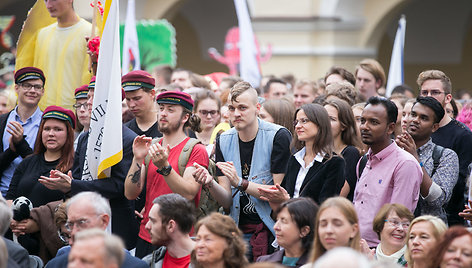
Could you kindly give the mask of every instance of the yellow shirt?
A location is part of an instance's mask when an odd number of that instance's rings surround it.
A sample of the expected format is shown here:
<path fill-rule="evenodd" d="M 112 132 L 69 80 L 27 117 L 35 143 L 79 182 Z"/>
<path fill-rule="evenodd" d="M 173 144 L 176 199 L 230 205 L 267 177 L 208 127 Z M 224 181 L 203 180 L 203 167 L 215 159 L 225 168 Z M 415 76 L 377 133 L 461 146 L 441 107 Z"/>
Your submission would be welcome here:
<path fill-rule="evenodd" d="M 91 76 L 88 70 L 89 62 L 89 58 L 87 52 L 85 37 L 90 36 L 92 27 L 90 23 L 81 18 L 78 23 L 72 26 L 64 28 L 58 27 L 57 22 L 41 29 L 38 33 L 35 46 L 33 66 L 42 69 L 46 77 L 46 81 L 44 94 L 39 104 L 40 109 L 43 110 L 48 106 L 55 105 L 61 106 L 68 109 L 72 109 L 72 105 L 75 103 L 74 96 L 74 92 L 77 87 L 90 82 Z"/>

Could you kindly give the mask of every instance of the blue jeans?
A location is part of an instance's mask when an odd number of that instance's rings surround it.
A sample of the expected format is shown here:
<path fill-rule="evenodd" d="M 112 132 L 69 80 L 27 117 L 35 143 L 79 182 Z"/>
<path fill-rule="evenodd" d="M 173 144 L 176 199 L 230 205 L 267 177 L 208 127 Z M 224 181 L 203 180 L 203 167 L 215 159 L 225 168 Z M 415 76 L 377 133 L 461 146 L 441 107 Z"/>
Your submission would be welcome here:
<path fill-rule="evenodd" d="M 245 240 L 247 247 L 247 249 L 246 256 L 249 262 L 253 262 L 253 256 L 252 247 L 250 243 L 250 240 L 253 234 L 254 233 L 243 233 L 243 239 Z"/>

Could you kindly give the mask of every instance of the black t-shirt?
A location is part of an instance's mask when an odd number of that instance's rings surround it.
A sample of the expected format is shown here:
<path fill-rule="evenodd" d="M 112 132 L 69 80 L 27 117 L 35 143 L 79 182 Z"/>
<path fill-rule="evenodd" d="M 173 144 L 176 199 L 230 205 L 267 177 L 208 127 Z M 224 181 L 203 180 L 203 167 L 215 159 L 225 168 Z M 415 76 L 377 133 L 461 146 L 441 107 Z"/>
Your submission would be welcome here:
<path fill-rule="evenodd" d="M 470 150 L 472 143 L 472 132 L 462 123 L 454 119 L 446 125 L 439 128 L 437 131 L 433 132 L 431 136 L 433 143 L 455 151 L 459 159 L 459 177 L 454 189 L 450 200 L 446 208 L 449 224 L 450 225 L 459 224 L 463 224 L 463 219 L 457 214 L 462 211 L 464 207 L 464 194 L 466 186 L 466 182 L 468 175 L 468 167 L 472 160 L 472 154 Z"/>
<path fill-rule="evenodd" d="M 148 129 L 144 131 L 140 129 L 138 125 L 137 126 L 136 118 L 133 118 L 133 119 L 129 121 L 124 124 L 126 126 L 138 135 L 144 135 L 147 137 L 155 138 L 157 137 L 161 137 L 163 136 L 161 132 L 158 129 L 158 125 L 157 121 Z"/>
<path fill-rule="evenodd" d="M 277 131 L 274 137 L 272 153 L 271 154 L 271 173 L 276 174 L 285 173 L 287 164 L 290 157 L 290 150 L 291 134 L 287 129 L 282 128 Z M 258 224 L 262 222 L 255 209 L 254 203 L 252 203 L 248 197 L 248 194 L 244 192 L 239 192 L 240 196 L 240 208 L 241 206 L 239 225 L 250 224 Z M 250 171 L 255 139 L 248 142 L 244 142 L 239 139 L 241 170 L 243 179 L 248 179 Z M 220 144 L 219 137 L 217 137 L 216 148 L 215 150 L 216 162 L 225 162 L 224 158 L 219 145 Z M 217 168 L 217 176 L 224 176 L 224 174 Z"/>
<path fill-rule="evenodd" d="M 50 202 L 62 199 L 64 195 L 60 190 L 51 190 L 42 185 L 38 180 L 41 176 L 45 176 L 49 177 L 50 171 L 56 168 L 56 167 L 60 160 L 52 161 L 45 161 L 43 154 L 33 154 L 22 161 L 15 170 L 9 189 L 6 195 L 6 200 L 13 200 L 21 196 L 24 196 L 30 200 L 35 208 L 46 204 Z"/>
<path fill-rule="evenodd" d="M 346 180 L 348 183 L 350 188 L 350 192 L 348 194 L 347 198 L 352 201 L 353 199 L 353 195 L 355 190 L 356 182 L 357 182 L 356 167 L 360 157 L 360 154 L 357 148 L 353 146 L 346 146 L 341 153 L 341 154 L 344 159 L 346 164 L 345 167 L 345 176 Z"/>

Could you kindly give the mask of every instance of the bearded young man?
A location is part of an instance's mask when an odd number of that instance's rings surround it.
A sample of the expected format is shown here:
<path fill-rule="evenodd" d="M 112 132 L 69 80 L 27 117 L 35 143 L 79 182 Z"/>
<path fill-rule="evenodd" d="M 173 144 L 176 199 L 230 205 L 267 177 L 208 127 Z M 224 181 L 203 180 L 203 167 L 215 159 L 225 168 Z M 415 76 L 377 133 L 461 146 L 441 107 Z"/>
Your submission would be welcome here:
<path fill-rule="evenodd" d="M 194 162 L 207 169 L 209 160 L 204 146 L 200 143 L 194 146 L 188 161 L 183 175 L 179 174 L 178 159 L 189 138 L 185 135 L 184 128 L 190 126 L 195 132 L 199 129 L 200 119 L 192 114 L 193 102 L 189 94 L 182 92 L 169 91 L 158 94 L 157 101 L 159 105 L 158 118 L 159 129 L 164 137 L 152 145 L 152 138 L 141 136 L 136 137 L 133 144 L 134 159 L 125 182 L 125 196 L 130 200 L 136 199 L 145 188 L 146 193 L 145 208 L 141 222 L 139 236 L 136 248 L 136 256 L 142 258 L 157 248 L 151 242 L 151 238 L 145 227 L 149 219 L 149 214 L 155 198 L 164 194 L 177 193 L 189 200 L 193 200 L 197 208 L 200 197 L 200 184 L 195 181 L 192 174 L 195 169 Z M 146 168 L 142 168 L 145 158 L 149 153 L 150 161 Z"/>

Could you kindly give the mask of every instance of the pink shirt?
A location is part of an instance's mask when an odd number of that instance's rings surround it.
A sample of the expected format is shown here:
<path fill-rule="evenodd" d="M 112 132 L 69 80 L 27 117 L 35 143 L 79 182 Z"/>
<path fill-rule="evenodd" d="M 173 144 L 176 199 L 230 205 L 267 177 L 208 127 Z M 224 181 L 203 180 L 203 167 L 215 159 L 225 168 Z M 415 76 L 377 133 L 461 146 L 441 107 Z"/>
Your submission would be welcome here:
<path fill-rule="evenodd" d="M 377 235 L 372 229 L 372 223 L 375 216 L 381 207 L 387 203 L 398 203 L 404 205 L 414 213 L 419 197 L 420 185 L 422 181 L 422 170 L 417 160 L 410 154 L 397 146 L 395 141 L 374 156 L 370 148 L 367 154 L 368 160 L 360 178 L 358 179 L 355 190 L 353 202 L 359 218 L 359 226 L 362 238 L 366 240 L 370 247 L 374 247 L 380 242 Z"/>

